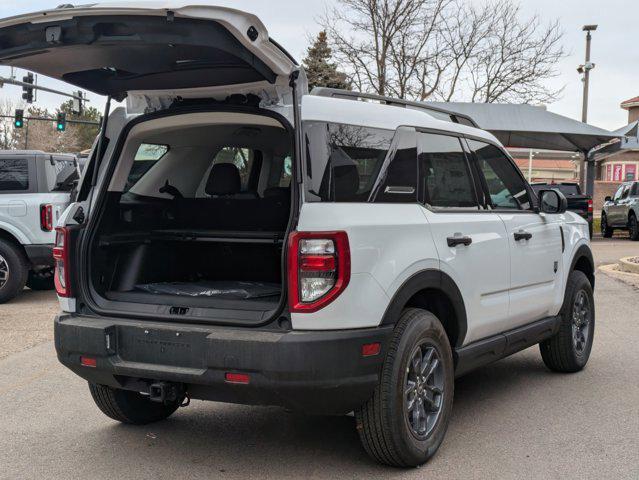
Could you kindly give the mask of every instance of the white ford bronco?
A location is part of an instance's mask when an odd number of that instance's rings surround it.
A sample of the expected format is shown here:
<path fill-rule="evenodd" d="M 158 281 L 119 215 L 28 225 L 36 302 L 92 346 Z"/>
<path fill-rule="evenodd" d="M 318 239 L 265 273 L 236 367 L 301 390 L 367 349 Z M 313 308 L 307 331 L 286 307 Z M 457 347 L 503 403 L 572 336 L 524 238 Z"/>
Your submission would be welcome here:
<path fill-rule="evenodd" d="M 34 290 L 50 290 L 54 288 L 52 251 L 55 238 L 55 224 L 70 202 L 72 193 L 78 179 L 78 165 L 74 155 L 48 154 L 41 151 L 26 151 L 0 151 L 0 305 L 14 298 L 23 290 L 25 285 Z"/>
<path fill-rule="evenodd" d="M 557 372 L 579 372 L 589 359 L 594 333 L 594 269 L 586 221 L 566 210 L 566 198 L 552 189 L 535 195 L 502 146 L 491 134 L 473 127 L 471 119 L 407 102 L 367 100 L 345 92 L 307 92 L 303 70 L 270 36 L 258 17 L 242 12 L 213 6 L 137 7 L 130 1 L 127 6 L 99 5 L 60 9 L 0 21 L 0 63 L 29 69 L 128 104 L 111 112 L 84 171 L 77 202 L 68 209 L 57 230 L 55 283 L 63 312 L 55 318 L 55 344 L 60 361 L 87 382 L 96 404 L 109 418 L 140 425 L 166 418 L 192 398 L 255 405 L 276 405 L 300 412 L 338 415 L 353 412 L 364 448 L 375 460 L 400 467 L 426 463 L 442 443 L 452 412 L 455 377 L 539 343 L 545 365 Z"/>

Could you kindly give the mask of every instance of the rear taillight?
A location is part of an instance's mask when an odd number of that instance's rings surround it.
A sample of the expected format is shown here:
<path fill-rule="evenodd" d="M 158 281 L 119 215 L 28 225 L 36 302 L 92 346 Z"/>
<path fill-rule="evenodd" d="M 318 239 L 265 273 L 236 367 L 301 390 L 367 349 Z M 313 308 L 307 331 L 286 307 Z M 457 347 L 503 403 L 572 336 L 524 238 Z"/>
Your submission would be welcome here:
<path fill-rule="evenodd" d="M 593 201 L 594 200 L 590 199 L 588 201 L 588 213 L 593 213 Z"/>
<path fill-rule="evenodd" d="M 53 230 L 53 206 L 50 204 L 45 204 L 40 206 L 40 210 L 41 230 L 49 232 Z"/>
<path fill-rule="evenodd" d="M 69 279 L 69 270 L 70 266 L 69 257 L 69 230 L 63 227 L 61 228 L 56 228 L 56 238 L 53 250 L 53 254 L 55 265 L 54 281 L 57 293 L 60 297 L 71 297 L 71 291 Z"/>
<path fill-rule="evenodd" d="M 294 232 L 289 236 L 288 255 L 288 274 L 289 304 L 291 313 L 309 313 L 317 311 L 332 302 L 347 286 L 350 280 L 350 251 L 348 237 L 346 232 Z"/>

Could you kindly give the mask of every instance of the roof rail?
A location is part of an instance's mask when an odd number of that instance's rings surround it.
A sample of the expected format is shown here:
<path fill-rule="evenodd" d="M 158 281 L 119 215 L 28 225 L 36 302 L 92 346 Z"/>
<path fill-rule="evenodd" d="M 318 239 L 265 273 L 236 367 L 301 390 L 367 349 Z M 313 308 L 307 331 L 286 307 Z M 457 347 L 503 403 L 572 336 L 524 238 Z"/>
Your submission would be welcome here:
<path fill-rule="evenodd" d="M 425 111 L 438 119 L 473 127 L 480 128 L 474 120 L 470 116 L 439 107 L 432 106 L 426 103 L 400 99 L 379 95 L 339 89 L 323 87 L 316 87 L 311 91 L 311 95 L 324 97 L 337 98 L 359 101 L 373 100 L 382 104 Z"/>

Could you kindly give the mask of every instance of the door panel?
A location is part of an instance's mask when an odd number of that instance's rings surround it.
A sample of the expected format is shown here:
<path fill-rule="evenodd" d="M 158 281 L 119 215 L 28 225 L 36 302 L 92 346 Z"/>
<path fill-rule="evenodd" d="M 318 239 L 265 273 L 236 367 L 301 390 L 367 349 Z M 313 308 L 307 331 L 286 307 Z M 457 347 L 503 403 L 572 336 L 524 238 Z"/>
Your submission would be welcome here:
<path fill-rule="evenodd" d="M 511 329 L 508 315 L 509 305 L 510 262 L 506 229 L 498 214 L 486 212 L 460 213 L 432 212 L 424 208 L 424 213 L 428 221 L 440 260 L 440 269 L 454 280 L 462 293 L 466 309 L 468 328 L 465 344 Z M 469 245 L 448 246 L 448 237 L 469 237 L 473 242 Z"/>
<path fill-rule="evenodd" d="M 555 215 L 541 215 L 533 212 L 527 213 L 520 212 L 511 214 L 499 213 L 507 229 L 511 260 L 510 273 L 510 306 L 509 315 L 513 328 L 529 323 L 550 315 L 554 305 L 554 290 L 561 287 L 562 269 L 562 247 L 561 232 Z M 531 234 L 529 239 L 522 238 L 521 234 Z M 517 234 L 521 239 L 516 239 Z"/>
<path fill-rule="evenodd" d="M 499 333 L 508 327 L 510 259 L 505 226 L 498 214 L 480 210 L 476 186 L 476 178 L 473 174 L 466 154 L 459 139 L 450 136 L 420 132 L 418 139 L 419 199 L 427 207 L 422 209 L 428 221 L 440 262 L 440 269 L 452 278 L 462 292 L 467 316 L 467 333 L 465 344 Z"/>

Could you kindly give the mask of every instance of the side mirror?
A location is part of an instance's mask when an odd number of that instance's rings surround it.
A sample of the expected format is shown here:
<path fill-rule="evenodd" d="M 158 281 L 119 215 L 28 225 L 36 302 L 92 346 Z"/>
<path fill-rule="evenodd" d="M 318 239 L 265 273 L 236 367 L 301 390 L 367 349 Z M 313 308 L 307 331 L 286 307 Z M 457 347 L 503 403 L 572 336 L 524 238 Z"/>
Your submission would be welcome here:
<path fill-rule="evenodd" d="M 606 196 L 604 200 L 606 202 L 612 202 L 612 197 L 610 196 Z"/>
<path fill-rule="evenodd" d="M 539 194 L 539 210 L 541 213 L 552 214 L 561 214 L 566 212 L 567 208 L 567 199 L 559 190 L 542 190 Z"/>

